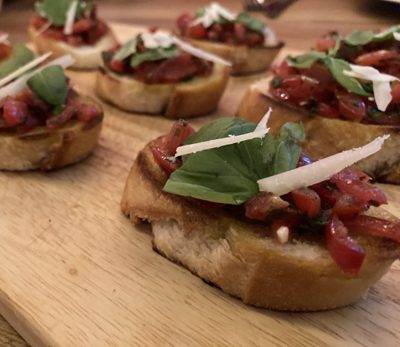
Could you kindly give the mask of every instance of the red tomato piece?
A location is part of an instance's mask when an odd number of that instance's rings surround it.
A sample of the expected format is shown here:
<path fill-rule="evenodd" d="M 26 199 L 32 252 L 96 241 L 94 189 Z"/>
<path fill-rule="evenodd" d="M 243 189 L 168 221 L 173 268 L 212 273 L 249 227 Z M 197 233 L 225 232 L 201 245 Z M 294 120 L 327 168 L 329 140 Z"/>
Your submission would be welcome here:
<path fill-rule="evenodd" d="M 180 120 L 173 125 L 170 131 L 161 141 L 161 147 L 166 155 L 171 156 L 175 155 L 177 148 L 183 144 L 187 137 L 195 133 L 195 130 L 188 124 L 184 121 Z"/>
<path fill-rule="evenodd" d="M 368 204 L 361 204 L 358 202 L 351 196 L 347 194 L 341 194 L 336 201 L 332 209 L 333 214 L 337 215 L 340 219 L 345 220 L 354 218 L 363 211 L 368 210 Z"/>
<path fill-rule="evenodd" d="M 358 65 L 369 66 L 376 66 L 380 65 L 383 61 L 390 59 L 392 59 L 399 56 L 399 53 L 393 50 L 380 50 L 376 51 L 363 54 L 359 56 L 355 59 L 355 63 Z"/>
<path fill-rule="evenodd" d="M 123 61 L 117 60 L 111 60 L 110 64 L 110 68 L 114 71 L 120 73 L 124 73 L 125 71 L 125 65 Z"/>
<path fill-rule="evenodd" d="M 346 227 L 353 232 L 362 233 L 374 236 L 382 237 L 393 240 L 400 243 L 400 223 L 395 223 L 390 221 L 377 218 L 370 216 L 363 215 L 359 215 L 354 219 L 346 221 L 345 222 Z"/>
<path fill-rule="evenodd" d="M 95 105 L 89 104 L 81 104 L 77 112 L 77 120 L 87 122 L 96 118 L 100 116 L 100 114 L 99 110 Z"/>
<path fill-rule="evenodd" d="M 337 190 L 336 190 L 329 186 L 329 182 L 325 181 L 311 186 L 310 188 L 317 192 L 318 195 L 320 196 L 321 202 L 326 204 L 330 207 L 333 207 L 337 200 L 338 200 L 342 193 L 341 193 Z"/>
<path fill-rule="evenodd" d="M 327 248 L 332 258 L 335 262 L 344 272 L 355 276 L 359 272 L 365 256 L 365 253 L 363 249 L 355 240 L 348 236 L 348 230 L 335 214 L 333 215 L 325 227 L 325 239 Z"/>
<path fill-rule="evenodd" d="M 315 48 L 317 51 L 324 52 L 335 47 L 336 43 L 336 39 L 330 35 L 328 34 L 319 39 L 316 44 Z"/>
<path fill-rule="evenodd" d="M 88 31 L 94 27 L 95 27 L 95 23 L 93 20 L 85 18 L 81 18 L 83 19 L 80 19 L 73 24 L 73 34 L 80 34 Z"/>
<path fill-rule="evenodd" d="M 287 202 L 273 195 L 266 193 L 261 193 L 248 200 L 245 204 L 245 213 L 246 217 L 250 219 L 262 221 L 266 221 L 270 212 L 276 210 L 281 210 L 286 209 L 289 205 Z"/>
<path fill-rule="evenodd" d="M 392 105 L 400 103 L 400 83 L 393 84 L 391 93 L 392 95 L 392 99 L 391 103 Z"/>
<path fill-rule="evenodd" d="M 322 102 L 321 101 L 318 105 L 318 114 L 320 114 L 322 116 L 329 118 L 337 118 L 341 115 L 340 114 L 339 110 L 334 107 Z"/>
<path fill-rule="evenodd" d="M 0 59 L 6 59 L 11 53 L 11 46 L 5 43 L 1 43 L 0 46 Z"/>
<path fill-rule="evenodd" d="M 293 102 L 300 103 L 300 102 L 309 100 L 312 96 L 315 88 L 315 84 L 308 79 L 303 77 L 299 75 L 289 76 L 283 79 L 281 87 L 288 95 L 289 99 Z"/>
<path fill-rule="evenodd" d="M 23 123 L 28 116 L 28 108 L 26 103 L 10 98 L 12 97 L 7 97 L 3 104 L 3 117 L 6 123 L 11 127 L 13 127 Z"/>
<path fill-rule="evenodd" d="M 203 39 L 207 37 L 207 30 L 200 24 L 196 24 L 198 25 L 189 25 L 186 29 L 185 35 L 192 38 L 197 39 Z"/>
<path fill-rule="evenodd" d="M 156 145 L 152 146 L 151 147 L 152 153 L 155 161 L 166 174 L 168 177 L 180 166 L 181 162 L 182 161 L 178 160 L 172 161 L 167 158 L 168 157 L 164 152 L 164 150 Z"/>
<path fill-rule="evenodd" d="M 294 67 L 290 66 L 286 60 L 279 65 L 273 68 L 273 71 L 275 75 L 283 78 L 288 76 L 293 75 L 297 73 L 297 71 Z"/>
<path fill-rule="evenodd" d="M 186 29 L 194 19 L 192 15 L 185 13 L 178 17 L 176 22 L 181 34 L 185 34 L 185 31 Z"/>
<path fill-rule="evenodd" d="M 313 218 L 317 216 L 321 209 L 321 201 L 319 195 L 313 190 L 308 188 L 299 189 L 291 192 L 291 196 L 295 205 L 301 212 L 307 214 L 308 218 Z"/>
<path fill-rule="evenodd" d="M 360 98 L 356 96 L 348 94 L 343 94 L 337 96 L 339 103 L 339 111 L 342 117 L 349 120 L 354 121 L 360 121 L 367 116 L 367 111 L 365 102 Z"/>

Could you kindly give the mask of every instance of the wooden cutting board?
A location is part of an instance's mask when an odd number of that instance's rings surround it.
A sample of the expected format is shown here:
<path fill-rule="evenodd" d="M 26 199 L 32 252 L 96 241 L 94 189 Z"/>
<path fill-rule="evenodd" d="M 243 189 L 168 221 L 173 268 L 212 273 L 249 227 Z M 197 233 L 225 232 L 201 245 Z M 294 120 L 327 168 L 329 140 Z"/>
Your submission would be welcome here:
<path fill-rule="evenodd" d="M 104 105 L 106 116 L 103 132 L 96 152 L 85 162 L 56 172 L 0 173 L 0 312 L 30 344 L 37 346 L 242 346 L 272 345 L 276 346 L 367 345 L 398 346 L 400 342 L 400 267 L 397 263 L 382 280 L 358 304 L 342 309 L 320 313 L 296 314 L 275 312 L 247 307 L 237 300 L 208 285 L 182 268 L 168 261 L 152 251 L 149 226 L 145 226 L 135 229 L 120 212 L 119 203 L 129 169 L 137 153 L 146 142 L 166 132 L 173 122 L 167 119 L 123 113 L 108 105 Z M 261 76 L 232 78 L 216 115 L 233 114 L 247 86 Z M 72 80 L 82 92 L 93 95 L 94 74 L 70 72 Z M 387 209 L 400 216 L 400 188 L 385 185 L 384 189 L 393 203 Z M 122 40 L 135 33 L 136 29 L 116 24 L 116 31 Z M 213 117 L 196 118 L 193 122 L 197 127 Z"/>

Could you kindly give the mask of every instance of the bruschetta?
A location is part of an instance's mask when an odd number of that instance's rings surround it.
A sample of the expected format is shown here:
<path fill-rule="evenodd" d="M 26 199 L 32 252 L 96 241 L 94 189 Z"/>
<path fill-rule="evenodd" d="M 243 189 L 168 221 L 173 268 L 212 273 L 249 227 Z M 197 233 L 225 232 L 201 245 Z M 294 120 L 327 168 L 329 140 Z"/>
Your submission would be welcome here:
<path fill-rule="evenodd" d="M 115 47 L 118 43 L 113 33 L 104 21 L 98 18 L 96 7 L 92 1 L 70 0 L 41 0 L 36 3 L 36 13 L 31 22 L 28 28 L 28 32 L 33 43 L 36 49 L 39 53 L 53 52 L 53 57 L 59 57 L 68 54 L 75 58 L 75 62 L 71 68 L 80 69 L 95 69 L 101 64 L 101 52 Z"/>
<path fill-rule="evenodd" d="M 269 107 L 273 107 L 275 111 L 271 121 L 272 129 L 278 129 L 286 121 L 302 121 L 305 127 L 307 140 L 304 145 L 307 152 L 314 159 L 354 147 L 361 146 L 377 136 L 388 133 L 392 135 L 381 152 L 358 163 L 357 167 L 375 179 L 383 182 L 400 183 L 400 155 L 397 149 L 400 144 L 398 132 L 400 128 L 400 119 L 398 115 L 400 108 L 400 83 L 397 77 L 382 72 L 372 67 L 353 64 L 335 56 L 334 52 L 320 52 L 315 50 L 294 57 L 290 56 L 280 63 L 262 79 L 249 88 L 238 109 L 239 118 L 255 120 L 262 116 Z"/>
<path fill-rule="evenodd" d="M 22 171 L 35 169 L 50 170 L 63 167 L 79 161 L 87 157 L 94 149 L 97 144 L 102 124 L 103 113 L 101 108 L 92 100 L 77 93 L 71 85 L 64 73 L 63 69 L 72 65 L 74 61 L 71 56 L 66 56 L 47 62 L 49 54 L 37 57 L 26 47 L 22 45 L 16 45 L 13 49 L 9 58 L 4 61 L 0 62 L 0 124 L 0 170 Z M 6 75 L 2 74 L 6 67 L 8 70 Z"/>
<path fill-rule="evenodd" d="M 195 48 L 180 40 L 174 36 L 162 31 L 144 32 L 136 36 L 121 47 L 103 54 L 104 64 L 97 73 L 96 90 L 99 97 L 125 111 L 143 114 L 156 114 L 171 118 L 200 116 L 215 110 L 224 91 L 228 81 L 230 69 L 230 63 L 218 57 Z"/>
<path fill-rule="evenodd" d="M 221 118 L 206 125 L 197 132 L 184 121 L 177 122 L 168 134 L 152 141 L 139 152 L 128 177 L 121 204 L 122 211 L 135 224 L 144 221 L 151 223 L 154 249 L 170 260 L 182 265 L 207 282 L 211 283 L 248 304 L 271 309 L 293 311 L 313 311 L 330 309 L 350 304 L 362 297 L 400 255 L 400 225 L 398 220 L 377 206 L 387 203 L 384 193 L 369 182 L 370 177 L 358 170 L 347 167 L 354 162 L 379 150 L 385 138 L 379 138 L 364 147 L 313 162 L 303 153 L 299 142 L 304 140 L 303 126 L 293 123 L 286 123 L 275 136 L 268 134 L 265 119 L 258 124 L 235 118 Z"/>
<path fill-rule="evenodd" d="M 232 75 L 240 75 L 260 72 L 268 68 L 282 46 L 282 42 L 277 40 L 274 32 L 261 21 L 253 17 L 248 12 L 243 12 L 236 14 L 214 2 L 208 6 L 198 9 L 195 15 L 187 14 L 181 15 L 177 20 L 177 25 L 178 31 L 182 38 L 192 44 L 212 53 L 220 56 L 232 62 L 233 65 L 232 70 Z"/>

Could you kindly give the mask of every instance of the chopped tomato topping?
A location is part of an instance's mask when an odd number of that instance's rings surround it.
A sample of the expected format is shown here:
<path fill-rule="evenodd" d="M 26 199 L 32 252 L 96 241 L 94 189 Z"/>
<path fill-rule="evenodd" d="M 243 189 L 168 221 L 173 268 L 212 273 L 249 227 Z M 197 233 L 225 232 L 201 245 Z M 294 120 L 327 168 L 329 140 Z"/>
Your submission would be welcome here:
<path fill-rule="evenodd" d="M 317 216 L 321 210 L 321 201 L 319 195 L 313 190 L 308 188 L 299 189 L 291 192 L 291 196 L 295 205 L 301 212 L 307 214 L 308 218 L 313 218 Z"/>
<path fill-rule="evenodd" d="M 6 59 L 10 55 L 12 50 L 11 46 L 5 43 L 1 43 L 0 46 L 0 60 Z"/>
<path fill-rule="evenodd" d="M 391 50 L 377 50 L 379 51 L 370 52 L 363 54 L 359 56 L 355 59 L 355 63 L 358 65 L 370 66 L 374 66 L 374 67 L 378 66 L 388 59 L 392 59 L 399 56 L 399 53 L 395 51 Z"/>
<path fill-rule="evenodd" d="M 207 32 L 205 28 L 200 24 L 196 24 L 198 25 L 191 25 L 186 28 L 185 35 L 195 39 L 203 39 L 207 37 Z"/>
<path fill-rule="evenodd" d="M 366 204 L 361 203 L 348 194 L 340 194 L 336 200 L 334 204 L 332 209 L 332 213 L 338 216 L 342 220 L 346 220 L 354 218 L 362 212 L 367 210 L 369 206 Z"/>
<path fill-rule="evenodd" d="M 348 94 L 338 95 L 339 102 L 338 107 L 339 113 L 346 119 L 353 121 L 361 121 L 367 115 L 365 102 L 360 98 L 354 95 Z"/>
<path fill-rule="evenodd" d="M 336 40 L 333 36 L 328 34 L 328 35 L 323 36 L 322 38 L 318 40 L 315 47 L 317 51 L 324 52 L 334 48 L 336 44 Z"/>
<path fill-rule="evenodd" d="M 335 262 L 344 272 L 355 276 L 359 271 L 365 257 L 365 253 L 362 247 L 353 239 L 348 234 L 348 230 L 335 214 L 329 220 L 329 221 L 325 228 L 325 239 L 327 248 L 332 257 Z"/>
<path fill-rule="evenodd" d="M 7 97 L 3 104 L 3 117 L 8 126 L 14 127 L 24 122 L 28 115 L 28 108 L 26 104 L 22 102 L 16 100 L 10 97 Z"/>
<path fill-rule="evenodd" d="M 262 221 L 266 221 L 270 212 L 276 210 L 282 210 L 288 207 L 290 205 L 280 198 L 268 193 L 261 193 L 248 200 L 245 204 L 245 213 L 246 217 L 250 218 L 250 219 Z"/>

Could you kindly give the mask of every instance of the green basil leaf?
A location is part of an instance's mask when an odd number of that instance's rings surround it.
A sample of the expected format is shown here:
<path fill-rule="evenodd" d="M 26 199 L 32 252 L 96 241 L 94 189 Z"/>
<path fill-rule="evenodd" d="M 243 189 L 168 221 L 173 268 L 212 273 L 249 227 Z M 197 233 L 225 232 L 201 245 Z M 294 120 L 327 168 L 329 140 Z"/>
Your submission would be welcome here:
<path fill-rule="evenodd" d="M 54 25 L 58 26 L 62 26 L 65 24 L 67 12 L 73 0 L 43 0 L 35 3 L 35 9 L 37 13 L 51 21 Z M 79 18 L 85 10 L 87 10 L 90 6 L 84 1 L 79 0 L 76 13 L 75 18 Z"/>
<path fill-rule="evenodd" d="M 195 14 L 196 18 L 204 16 L 206 10 L 204 9 L 206 8 L 200 8 L 196 10 Z"/>
<path fill-rule="evenodd" d="M 262 21 L 257 19 L 253 17 L 248 13 L 246 12 L 242 12 L 236 17 L 236 21 L 243 24 L 247 28 L 257 32 L 261 32 L 262 33 L 265 27 L 265 25 Z"/>
<path fill-rule="evenodd" d="M 295 168 L 301 153 L 300 146 L 296 143 L 300 139 L 304 139 L 304 134 L 302 126 L 291 124 L 287 124 L 275 138 L 268 134 L 262 139 L 254 139 L 235 144 L 191 154 L 184 156 L 183 165 L 172 174 L 164 187 L 164 191 L 175 194 L 208 201 L 237 205 L 245 202 L 259 192 L 257 180 L 270 175 Z M 256 124 L 236 118 L 221 118 L 204 126 L 195 134 L 187 139 L 186 143 L 195 143 L 233 135 L 239 135 L 255 130 Z"/>
<path fill-rule="evenodd" d="M 393 39 L 393 33 L 396 32 L 400 32 L 400 25 L 395 25 L 380 33 L 375 34 L 374 37 L 373 41 L 376 42 L 386 41 L 392 39 Z"/>
<path fill-rule="evenodd" d="M 0 63 L 0 79 L 5 77 L 14 71 L 33 60 L 35 56 L 33 52 L 23 44 L 18 44 L 13 47 L 10 57 L 4 61 Z"/>
<path fill-rule="evenodd" d="M 356 79 L 352 77 L 347 76 L 342 73 L 346 70 L 351 70 L 349 63 L 345 60 L 333 58 L 327 58 L 323 60 L 325 64 L 328 68 L 337 82 L 342 85 L 345 89 L 352 93 L 357 94 L 363 96 L 371 96 L 371 94 L 363 88 L 362 84 Z"/>
<path fill-rule="evenodd" d="M 137 38 L 133 38 L 128 41 L 117 51 L 113 57 L 113 60 L 117 60 L 121 61 L 127 58 L 133 54 L 136 53 L 137 45 L 138 41 Z"/>
<path fill-rule="evenodd" d="M 60 66 L 49 66 L 36 74 L 29 79 L 27 83 L 30 89 L 37 95 L 42 99 L 48 103 L 54 106 L 60 106 L 64 105 L 67 98 L 68 93 L 68 89 L 67 80 L 65 76 L 64 71 Z"/>
<path fill-rule="evenodd" d="M 305 54 L 294 57 L 289 56 L 287 59 L 288 64 L 291 66 L 301 69 L 306 69 L 312 66 L 316 61 L 320 59 L 324 59 L 327 55 L 323 52 L 311 51 L 306 53 Z"/>
<path fill-rule="evenodd" d="M 172 46 L 168 48 L 162 48 L 150 49 L 145 51 L 141 53 L 137 53 L 132 56 L 131 61 L 130 63 L 131 67 L 135 67 L 146 61 L 155 61 L 163 59 L 173 58 L 177 57 L 181 55 L 181 51 L 174 46 Z"/>
<path fill-rule="evenodd" d="M 344 42 L 350 45 L 356 46 L 360 45 L 364 45 L 370 42 L 374 39 L 374 32 L 370 30 L 368 31 L 355 31 L 346 36 L 344 40 Z"/>

